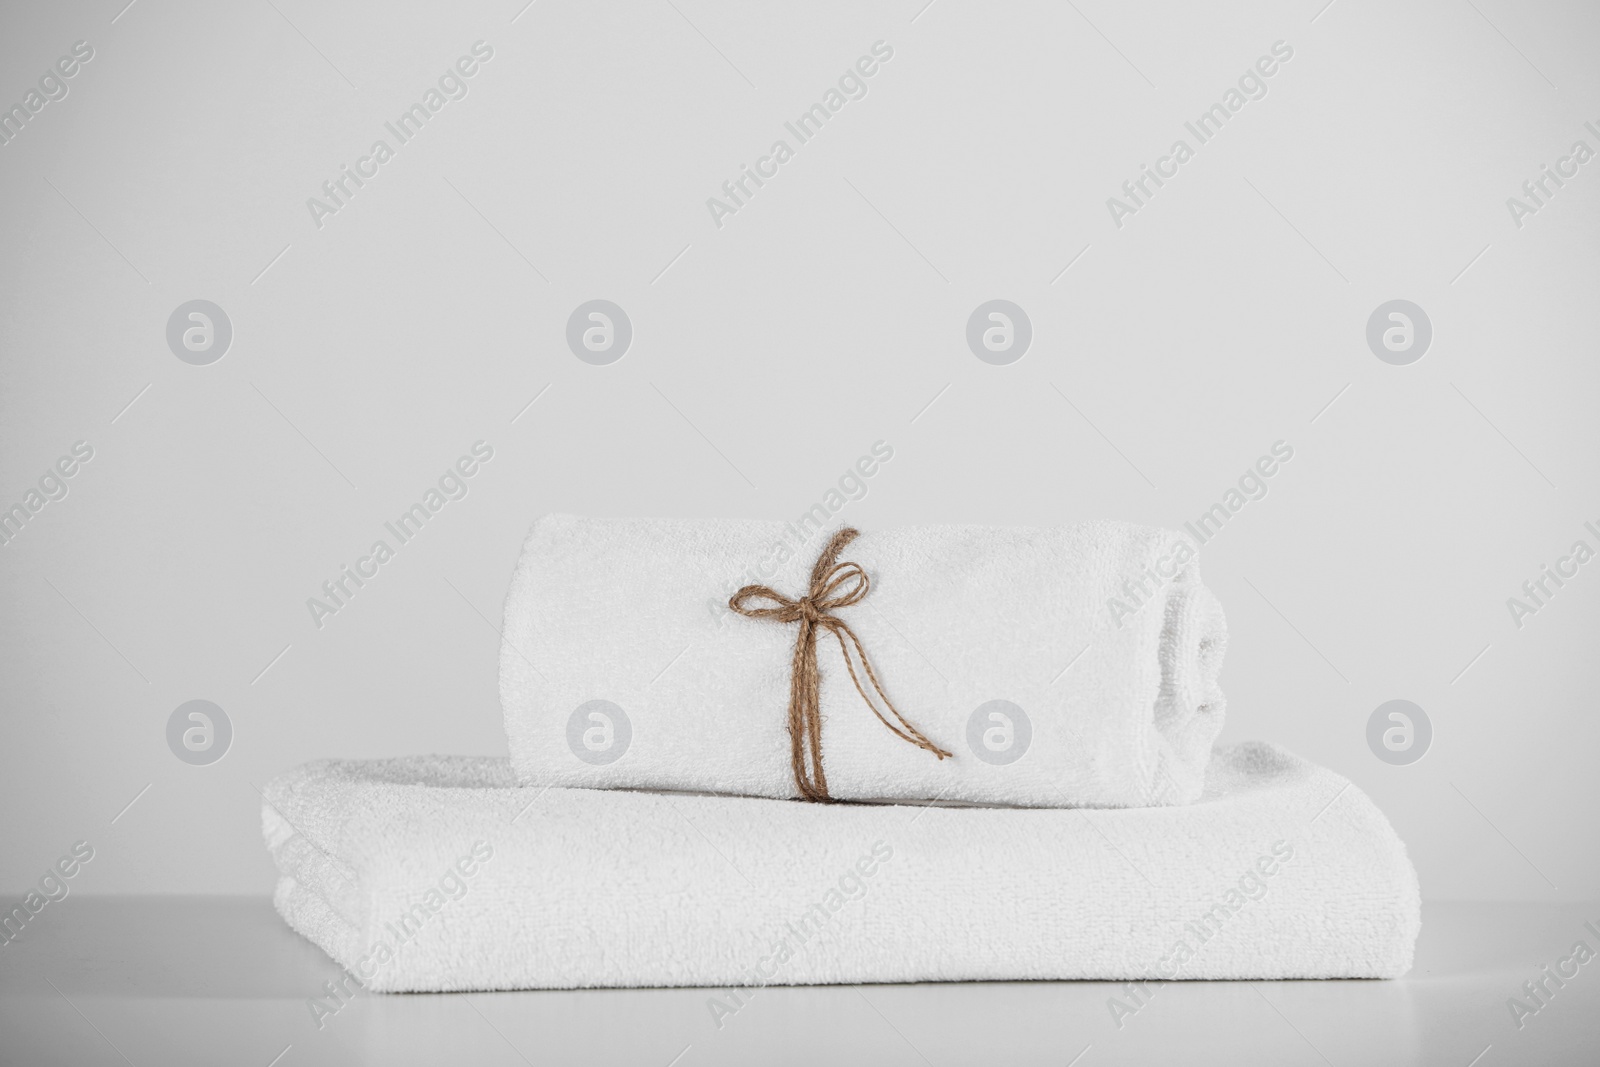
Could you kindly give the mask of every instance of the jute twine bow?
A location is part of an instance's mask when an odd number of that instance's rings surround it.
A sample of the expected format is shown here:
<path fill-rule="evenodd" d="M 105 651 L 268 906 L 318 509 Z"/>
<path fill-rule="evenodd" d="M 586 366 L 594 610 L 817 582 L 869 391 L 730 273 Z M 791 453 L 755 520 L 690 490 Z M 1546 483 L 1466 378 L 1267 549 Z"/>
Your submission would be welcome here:
<path fill-rule="evenodd" d="M 746 585 L 729 598 L 729 608 L 746 617 L 800 624 L 793 653 L 788 719 L 793 776 L 801 795 L 808 801 L 830 801 L 823 765 L 821 742 L 820 681 L 816 650 L 818 630 L 826 630 L 834 634 L 859 695 L 884 725 L 900 739 L 929 751 L 941 760 L 952 755 L 932 742 L 902 716 L 885 694 L 858 639 L 846 622 L 831 612 L 863 601 L 871 587 L 866 573 L 854 562 L 836 563 L 839 553 L 859 534 L 854 528 L 843 528 L 835 534 L 813 566 L 808 594 L 795 601 L 764 585 Z M 886 718 L 861 683 L 848 647 L 852 645 L 874 690 L 898 722 L 898 727 Z M 772 607 L 746 606 L 764 600 L 773 603 Z"/>

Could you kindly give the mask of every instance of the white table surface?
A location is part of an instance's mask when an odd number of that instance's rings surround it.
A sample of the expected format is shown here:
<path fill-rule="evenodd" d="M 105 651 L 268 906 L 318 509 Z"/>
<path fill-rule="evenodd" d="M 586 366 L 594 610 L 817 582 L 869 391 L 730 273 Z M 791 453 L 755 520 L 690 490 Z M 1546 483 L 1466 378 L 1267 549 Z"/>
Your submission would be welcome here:
<path fill-rule="evenodd" d="M 0 1062 L 7 1064 L 133 1065 L 484 1064 L 588 1063 L 688 1067 L 709 1064 L 875 1065 L 1066 1064 L 1430 1064 L 1489 1067 L 1505 1064 L 1600 1064 L 1600 959 L 1589 963 L 1519 1029 L 1506 1001 L 1581 939 L 1600 950 L 1584 921 L 1600 926 L 1600 905 L 1437 903 L 1427 905 L 1414 971 L 1399 981 L 1269 982 L 1189 982 L 1165 986 L 1119 1029 L 1106 1004 L 1123 987 L 1106 982 L 1003 983 L 763 989 L 718 1030 L 707 1005 L 709 990 L 599 990 L 457 995 L 357 995 L 318 1029 L 307 1003 L 338 970 L 319 950 L 287 929 L 265 899 L 241 897 L 71 897 L 48 907 L 17 941 L 0 948 Z"/>

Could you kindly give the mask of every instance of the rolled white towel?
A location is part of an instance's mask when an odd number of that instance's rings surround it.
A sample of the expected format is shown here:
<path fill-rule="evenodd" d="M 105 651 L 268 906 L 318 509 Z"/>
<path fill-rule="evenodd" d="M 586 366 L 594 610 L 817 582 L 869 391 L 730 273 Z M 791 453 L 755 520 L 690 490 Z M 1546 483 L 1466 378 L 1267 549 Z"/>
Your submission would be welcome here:
<path fill-rule="evenodd" d="M 866 530 L 842 549 L 839 560 L 858 564 L 871 586 L 863 598 L 829 612 L 853 631 L 886 698 L 930 747 L 910 743 L 889 730 L 863 694 L 884 706 L 858 659 L 858 690 L 833 632 L 816 633 L 826 793 L 838 800 L 939 800 L 1042 806 L 1142 806 L 1190 803 L 1200 795 L 1210 748 L 1223 723 L 1224 699 L 1217 682 L 1227 639 L 1222 610 L 1200 580 L 1192 543 L 1178 533 L 1120 523 L 1098 522 L 1047 528 L 940 526 Z M 745 617 L 728 608 L 729 595 L 757 581 L 795 603 L 809 593 L 814 563 L 835 532 L 819 523 L 595 519 L 553 514 L 533 523 L 507 597 L 501 654 L 501 695 L 513 767 L 525 784 L 660 789 L 789 798 L 801 795 L 792 761 L 788 712 L 799 622 Z"/>

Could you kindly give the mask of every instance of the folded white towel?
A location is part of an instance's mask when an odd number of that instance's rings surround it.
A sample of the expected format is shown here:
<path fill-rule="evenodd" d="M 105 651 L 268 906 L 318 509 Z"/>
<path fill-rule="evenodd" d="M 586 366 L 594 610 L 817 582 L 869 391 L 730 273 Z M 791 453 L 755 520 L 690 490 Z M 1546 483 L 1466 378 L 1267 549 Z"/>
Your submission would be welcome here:
<path fill-rule="evenodd" d="M 1027 979 L 1265 979 L 1399 976 L 1409 968 L 1420 921 L 1418 886 L 1404 847 L 1380 811 L 1350 782 L 1266 744 L 1217 749 L 1202 800 L 1191 806 L 1106 811 L 885 805 L 815 805 L 750 798 L 518 787 L 505 760 L 439 757 L 307 764 L 274 780 L 265 790 L 264 833 L 281 876 L 276 897 L 279 914 L 372 990 L 439 991 L 606 986 L 695 986 Z"/>
<path fill-rule="evenodd" d="M 872 583 L 865 600 L 837 612 L 857 634 L 892 704 L 930 740 L 955 754 L 945 761 L 893 735 L 863 703 L 833 637 L 818 634 L 824 766 L 831 795 L 840 799 L 946 799 L 1039 806 L 1138 806 L 1189 803 L 1200 794 L 1207 756 L 1223 722 L 1224 698 L 1216 682 L 1227 640 L 1222 610 L 1200 579 L 1190 539 L 1157 529 L 1103 522 L 1049 528 L 915 527 L 863 532 L 840 556 L 863 567 Z M 833 530 L 760 521 L 600 520 L 557 515 L 532 525 L 507 597 L 501 656 L 501 695 L 513 766 L 524 783 L 683 790 L 795 798 L 787 715 L 796 625 L 734 615 L 727 597 L 745 583 L 763 583 L 795 600 L 806 594 L 812 566 Z"/>

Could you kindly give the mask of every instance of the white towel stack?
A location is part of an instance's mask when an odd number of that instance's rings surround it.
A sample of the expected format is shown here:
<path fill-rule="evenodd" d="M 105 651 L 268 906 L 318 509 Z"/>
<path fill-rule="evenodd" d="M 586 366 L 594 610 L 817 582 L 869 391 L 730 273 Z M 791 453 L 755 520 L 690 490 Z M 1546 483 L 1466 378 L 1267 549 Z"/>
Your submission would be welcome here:
<path fill-rule="evenodd" d="M 863 702 L 829 633 L 819 633 L 823 761 L 832 797 L 879 804 L 796 804 L 786 715 L 798 625 L 729 612 L 728 595 L 756 581 L 798 601 L 831 530 L 765 523 L 592 520 L 552 515 L 530 532 L 507 599 L 500 679 L 511 759 L 441 757 L 312 763 L 280 776 L 265 789 L 264 833 L 278 872 L 277 910 L 369 990 L 396 991 L 1045 979 L 1244 979 L 1396 977 L 1409 969 L 1420 924 L 1419 888 L 1403 845 L 1379 810 L 1350 782 L 1264 743 L 1211 749 L 1224 715 L 1217 677 L 1227 637 L 1220 606 L 1202 584 L 1186 538 L 1111 522 L 1045 529 L 934 527 L 864 532 L 843 551 L 871 580 L 866 599 L 838 607 L 897 709 L 955 758 L 942 760 L 890 733 Z"/>

